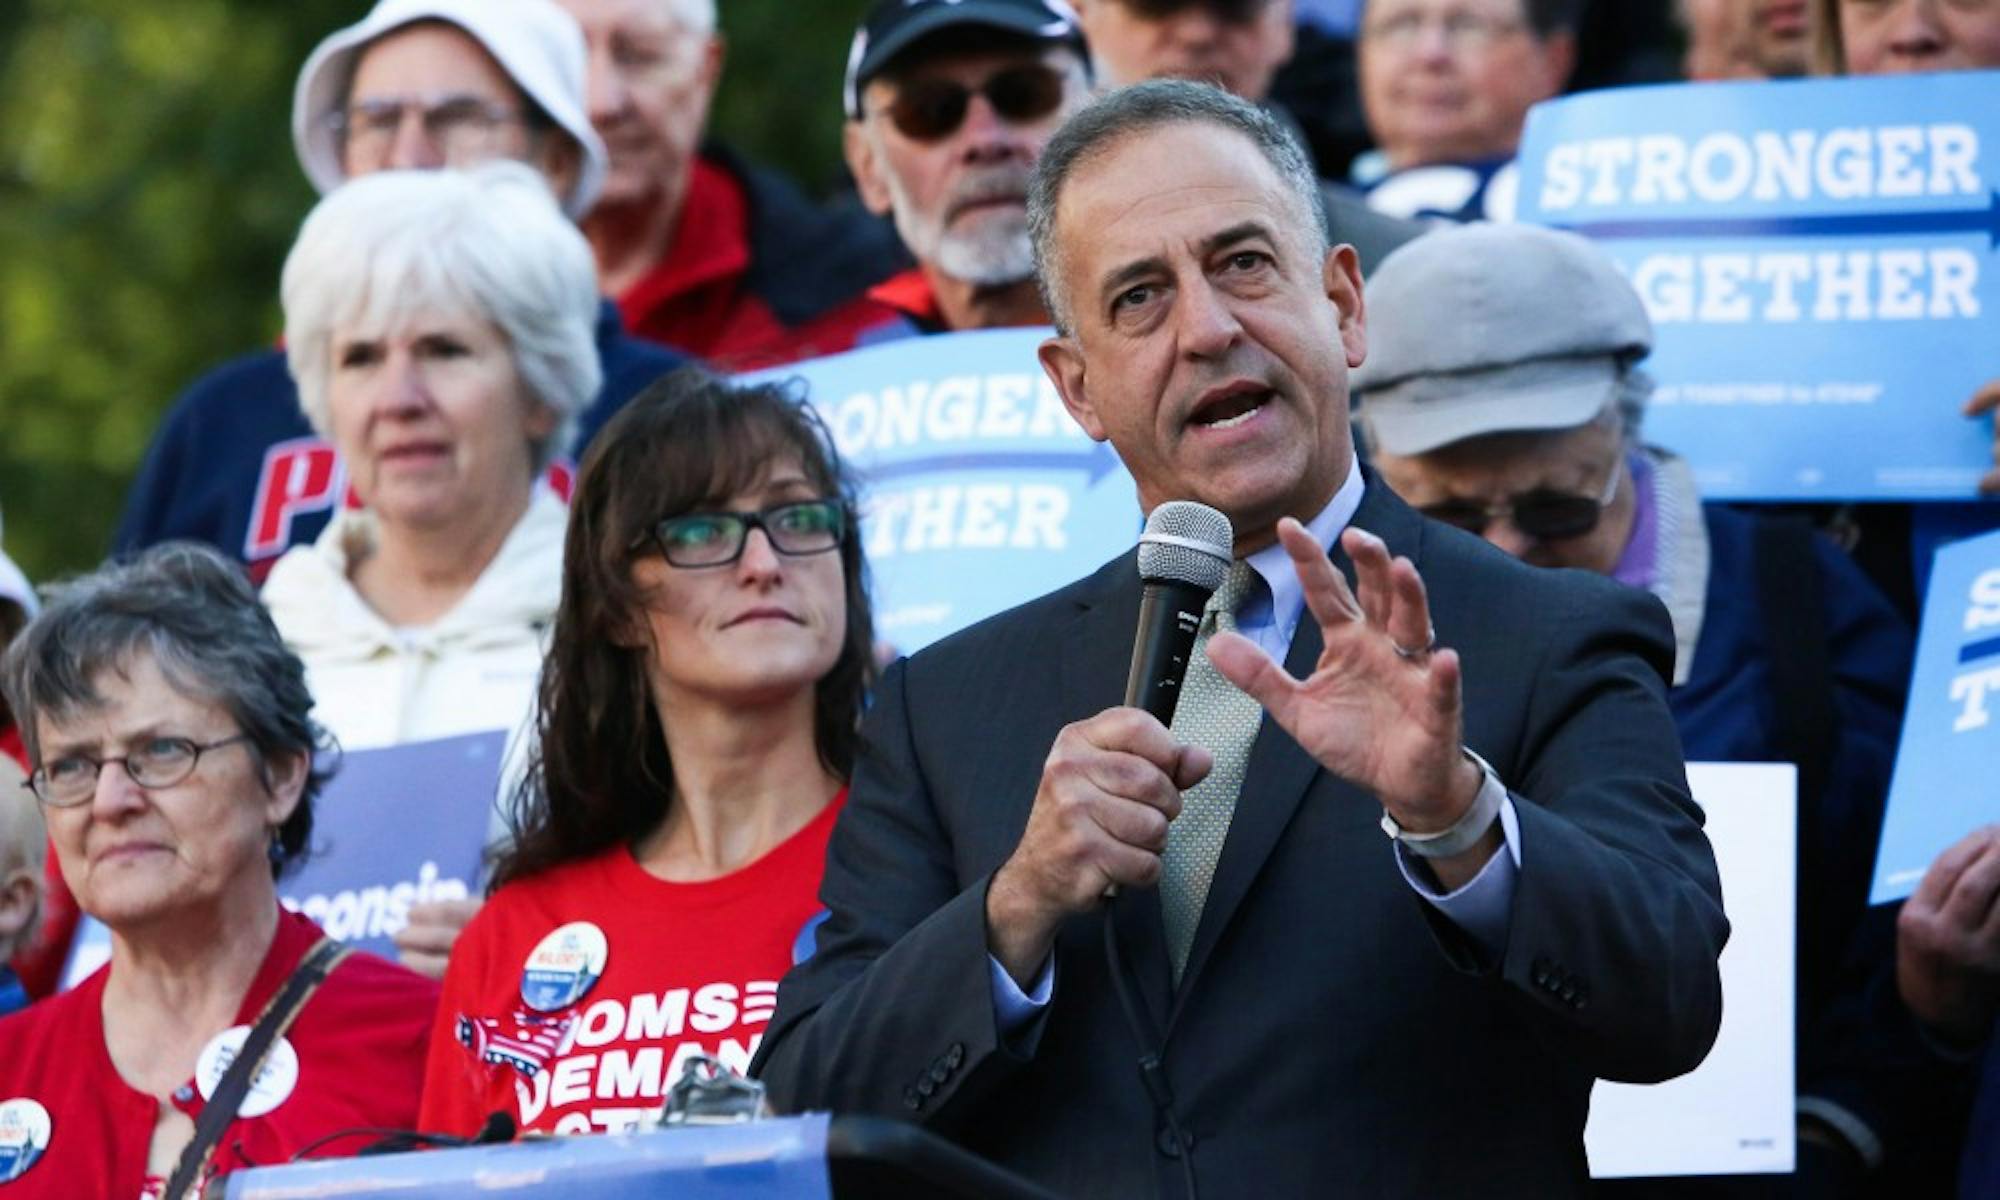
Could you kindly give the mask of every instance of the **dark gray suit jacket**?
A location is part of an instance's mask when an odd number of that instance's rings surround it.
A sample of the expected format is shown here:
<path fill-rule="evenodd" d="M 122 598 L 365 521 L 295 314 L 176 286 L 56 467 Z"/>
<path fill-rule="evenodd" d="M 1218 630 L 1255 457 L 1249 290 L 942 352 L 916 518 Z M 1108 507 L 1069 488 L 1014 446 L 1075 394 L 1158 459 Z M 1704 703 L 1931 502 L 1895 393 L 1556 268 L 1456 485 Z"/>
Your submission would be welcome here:
<path fill-rule="evenodd" d="M 1101 921 L 1115 919 L 1148 1021 L 1165 1033 L 1164 1064 L 1204 1196 L 1567 1196 L 1586 1186 L 1582 1131 L 1593 1078 L 1653 1081 L 1691 1070 L 1709 1049 L 1721 1014 L 1717 957 L 1727 936 L 1715 864 L 1691 798 L 1663 690 L 1673 648 L 1665 613 L 1651 596 L 1591 575 L 1527 568 L 1467 534 L 1421 519 L 1371 476 L 1356 522 L 1414 560 L 1428 585 L 1439 640 L 1462 654 L 1467 741 L 1511 788 L 1519 816 L 1521 860 L 1508 943 L 1494 962 L 1401 878 L 1374 799 L 1324 771 L 1269 719 L 1262 728 L 1180 988 L 1171 987 L 1156 891 L 1133 892 L 1062 927 L 1055 951 L 1054 993 L 1031 1056 L 1002 1042 L 991 996 L 983 910 L 987 882 L 1021 837 L 1047 752 L 1061 727 L 1120 703 L 1141 592 L 1132 557 L 930 648 L 887 672 L 866 726 L 870 743 L 829 849 L 817 954 L 786 977 L 757 1065 L 781 1108 L 896 1115 L 928 1124 L 1070 1197 L 1179 1195 L 1181 1178 L 1134 1065 L 1142 1049 L 1118 1009 L 1101 943 Z M 1310 670 L 1322 641 L 1308 613 L 1287 658 L 1295 675 Z"/>

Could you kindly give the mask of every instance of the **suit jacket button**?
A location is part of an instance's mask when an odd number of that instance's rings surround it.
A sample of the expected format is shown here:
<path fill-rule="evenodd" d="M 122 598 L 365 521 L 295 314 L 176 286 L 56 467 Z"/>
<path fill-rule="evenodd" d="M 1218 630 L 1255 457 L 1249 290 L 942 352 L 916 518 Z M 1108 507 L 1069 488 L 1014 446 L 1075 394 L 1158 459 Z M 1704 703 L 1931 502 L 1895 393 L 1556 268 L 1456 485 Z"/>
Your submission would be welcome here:
<path fill-rule="evenodd" d="M 930 1078 L 926 1077 L 919 1080 L 916 1085 L 916 1091 L 923 1097 L 927 1098 L 935 1094 L 938 1085 Z"/>
<path fill-rule="evenodd" d="M 1163 1156 L 1170 1158 L 1178 1158 L 1182 1152 L 1180 1146 L 1176 1141 L 1172 1130 L 1163 1126 L 1156 1130 L 1156 1147 Z M 1193 1134 L 1185 1134 L 1186 1139 L 1189 1145 L 1193 1145 L 1194 1139 Z"/>
<path fill-rule="evenodd" d="M 951 1073 L 951 1069 L 943 1065 L 934 1065 L 929 1073 L 929 1080 L 937 1084 L 943 1084 Z"/>
<path fill-rule="evenodd" d="M 903 1098 L 904 1106 L 911 1111 L 918 1111 L 923 1105 L 923 1098 L 913 1089 L 906 1089 Z"/>
<path fill-rule="evenodd" d="M 955 1069 L 963 1063 L 965 1055 L 965 1050 L 962 1043 L 954 1042 L 951 1046 L 946 1056 L 946 1062 L 949 1068 Z"/>

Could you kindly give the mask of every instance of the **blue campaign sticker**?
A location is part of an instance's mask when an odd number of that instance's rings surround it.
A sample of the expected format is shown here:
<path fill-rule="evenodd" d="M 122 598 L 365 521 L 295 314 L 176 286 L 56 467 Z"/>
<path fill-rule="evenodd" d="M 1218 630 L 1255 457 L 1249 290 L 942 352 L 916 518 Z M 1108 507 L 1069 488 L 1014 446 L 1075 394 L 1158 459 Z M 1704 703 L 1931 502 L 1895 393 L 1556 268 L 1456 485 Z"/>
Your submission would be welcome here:
<path fill-rule="evenodd" d="M 2000 370 L 1991 348 L 2000 328 L 2000 71 L 1609 89 L 1538 105 L 1530 115 L 1520 151 L 1519 220 L 1573 230 L 1596 241 L 1629 277 L 1654 322 L 1656 347 L 1645 365 L 1658 384 L 1646 415 L 1646 438 L 1684 456 L 1707 500 L 1906 500 L 1971 498 L 1991 459 L 1993 423 L 1961 416 L 1961 406 Z"/>
<path fill-rule="evenodd" d="M 19 1179 L 36 1164 L 49 1147 L 52 1131 L 52 1123 L 46 1108 L 36 1100 L 29 1098 L 14 1098 L 0 1104 L 0 1184 Z"/>
<path fill-rule="evenodd" d="M 2000 820 L 2000 793 L 1991 784 L 1994 764 L 2000 763 L 2000 531 L 1942 547 L 1935 556 L 1918 639 L 1910 694 L 1881 833 L 1871 903 L 1886 903 L 1908 898 L 1938 854 L 1978 827 Z"/>
<path fill-rule="evenodd" d="M 608 956 L 607 940 L 599 927 L 589 922 L 572 922 L 556 929 L 542 939 L 528 957 L 524 966 L 521 987 L 521 999 L 530 1008 L 540 1012 L 554 1012 L 569 1007 L 587 994 L 603 974 Z"/>
<path fill-rule="evenodd" d="M 795 939 L 792 951 L 792 964 L 797 965 L 812 957 L 816 950 L 816 931 L 830 916 L 830 909 L 821 909 L 806 921 Z"/>

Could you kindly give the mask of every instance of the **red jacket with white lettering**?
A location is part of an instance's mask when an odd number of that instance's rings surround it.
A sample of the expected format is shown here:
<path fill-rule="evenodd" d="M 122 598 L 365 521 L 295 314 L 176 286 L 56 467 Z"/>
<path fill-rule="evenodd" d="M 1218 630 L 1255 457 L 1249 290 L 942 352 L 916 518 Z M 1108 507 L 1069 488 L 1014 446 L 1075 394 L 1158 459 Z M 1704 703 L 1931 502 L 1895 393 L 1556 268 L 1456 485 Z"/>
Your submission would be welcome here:
<path fill-rule="evenodd" d="M 844 790 L 808 825 L 749 865 L 716 880 L 678 884 L 648 875 L 624 846 L 508 884 L 493 895 L 454 944 L 430 1049 L 419 1123 L 427 1131 L 471 1136 L 497 1111 L 511 1114 L 522 1131 L 568 1133 L 624 1130 L 660 1105 L 687 1055 L 706 1052 L 742 1073 L 775 1009 L 778 982 L 793 963 L 812 953 L 812 932 L 824 912 L 817 898 L 828 838 L 845 797 Z M 522 976 L 529 957 L 549 933 L 578 921 L 596 926 L 608 947 L 601 974 L 574 1003 L 540 1013 L 523 1004 Z"/>

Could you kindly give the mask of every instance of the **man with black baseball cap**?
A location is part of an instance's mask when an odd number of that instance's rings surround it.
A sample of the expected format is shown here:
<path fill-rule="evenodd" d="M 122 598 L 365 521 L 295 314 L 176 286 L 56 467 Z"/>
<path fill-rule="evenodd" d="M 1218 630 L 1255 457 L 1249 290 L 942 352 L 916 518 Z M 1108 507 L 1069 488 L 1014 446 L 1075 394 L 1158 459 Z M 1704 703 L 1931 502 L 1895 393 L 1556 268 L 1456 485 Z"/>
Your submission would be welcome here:
<path fill-rule="evenodd" d="M 890 216 L 917 266 L 870 289 L 867 297 L 883 307 L 883 322 L 863 340 L 972 328 L 1035 324 L 1047 321 L 1035 288 L 1026 207 L 1029 176 L 1048 138 L 1090 95 L 1090 65 L 1075 14 L 1060 0 L 879 0 L 866 15 L 851 45 L 845 81 L 845 154 L 864 202 L 874 212 Z"/>

